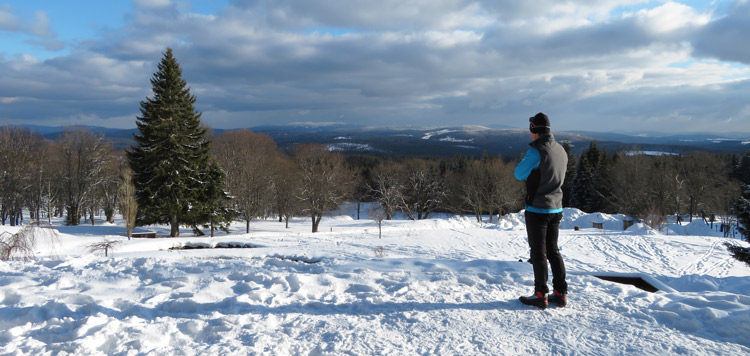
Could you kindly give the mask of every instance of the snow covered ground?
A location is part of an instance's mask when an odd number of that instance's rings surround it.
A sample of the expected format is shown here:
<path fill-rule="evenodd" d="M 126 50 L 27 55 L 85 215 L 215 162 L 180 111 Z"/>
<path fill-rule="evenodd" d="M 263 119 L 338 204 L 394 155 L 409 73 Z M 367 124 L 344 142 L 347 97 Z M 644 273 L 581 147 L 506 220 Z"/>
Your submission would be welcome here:
<path fill-rule="evenodd" d="M 638 224 L 623 232 L 622 217 L 566 210 L 559 241 L 569 274 L 569 307 L 542 311 L 522 305 L 516 298 L 533 292 L 532 278 L 522 214 L 511 214 L 498 223 L 477 223 L 473 217 L 446 216 L 420 221 L 399 220 L 383 221 L 382 239 L 378 239 L 378 227 L 371 219 L 356 220 L 351 213 L 323 219 L 319 233 L 310 233 L 310 221 L 301 218 L 292 222 L 289 229 L 277 221 L 253 221 L 250 234 L 244 234 L 244 223 L 236 223 L 230 235 L 125 240 L 123 225 L 60 226 L 39 235 L 35 260 L 0 262 L 0 355 L 514 355 L 537 354 L 572 355 L 672 355 L 750 355 L 750 267 L 732 258 L 724 245 L 727 241 L 747 247 L 747 243 L 720 237 L 700 222 L 656 232 Z M 662 289 L 657 294 L 600 279 L 593 275 L 639 275 Z M 122 240 L 109 257 L 89 251 L 88 245 L 105 240 Z M 254 245 L 250 248 L 169 249 L 176 247 L 215 246 Z M 159 234 L 168 234 L 168 226 L 153 227 Z M 603 222 L 605 230 L 591 228 L 593 222 Z M 18 230 L 4 225 L 0 232 Z"/>

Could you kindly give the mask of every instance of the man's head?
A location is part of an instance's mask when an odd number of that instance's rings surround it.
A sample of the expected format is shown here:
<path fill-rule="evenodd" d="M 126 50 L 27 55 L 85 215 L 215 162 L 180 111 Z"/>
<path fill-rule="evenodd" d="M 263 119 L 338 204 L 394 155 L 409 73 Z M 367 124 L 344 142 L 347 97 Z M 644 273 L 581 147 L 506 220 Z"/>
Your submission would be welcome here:
<path fill-rule="evenodd" d="M 530 125 L 529 126 L 530 132 L 534 134 L 545 134 L 550 132 L 550 122 L 548 116 L 540 112 L 534 116 L 529 118 Z"/>

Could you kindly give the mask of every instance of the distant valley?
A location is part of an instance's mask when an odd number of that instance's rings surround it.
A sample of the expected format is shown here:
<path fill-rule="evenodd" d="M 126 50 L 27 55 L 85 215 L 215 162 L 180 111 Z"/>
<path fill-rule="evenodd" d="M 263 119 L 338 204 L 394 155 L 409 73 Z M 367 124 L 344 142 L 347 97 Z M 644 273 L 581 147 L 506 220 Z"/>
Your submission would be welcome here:
<path fill-rule="evenodd" d="M 329 149 L 349 154 L 360 154 L 390 156 L 425 156 L 429 157 L 480 156 L 486 153 L 491 156 L 500 155 L 508 159 L 518 158 L 528 148 L 529 136 L 526 129 L 496 129 L 479 126 L 413 127 L 374 127 L 342 125 L 312 126 L 298 125 L 282 126 L 262 126 L 249 128 L 253 131 L 266 134 L 273 138 L 281 149 L 289 152 L 296 143 L 318 143 L 327 145 Z M 582 131 L 574 132 L 553 132 L 559 141 L 568 141 L 577 155 L 593 141 L 611 152 L 621 150 L 674 153 L 678 154 L 696 151 L 706 151 L 718 153 L 738 153 L 750 151 L 750 134 L 681 134 L 661 135 L 657 133 L 641 134 L 606 133 Z M 133 135 L 137 129 L 116 129 L 91 126 L 85 126 L 90 130 L 101 135 L 118 149 L 124 149 L 134 144 Z M 34 130 L 48 139 L 55 139 L 66 127 L 19 125 Z M 215 129 L 213 133 L 217 134 L 228 130 Z"/>

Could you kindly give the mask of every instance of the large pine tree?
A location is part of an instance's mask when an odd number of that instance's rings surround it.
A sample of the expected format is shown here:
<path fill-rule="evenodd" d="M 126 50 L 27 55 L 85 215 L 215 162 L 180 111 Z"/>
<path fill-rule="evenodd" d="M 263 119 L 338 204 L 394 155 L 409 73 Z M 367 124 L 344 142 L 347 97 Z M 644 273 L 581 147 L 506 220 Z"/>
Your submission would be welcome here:
<path fill-rule="evenodd" d="M 597 146 L 596 142 L 592 141 L 587 149 L 582 153 L 575 171 L 570 187 L 570 205 L 586 212 L 590 212 L 592 198 L 593 192 L 594 176 L 601 159 L 601 153 Z"/>
<path fill-rule="evenodd" d="M 745 154 L 742 158 L 738 160 L 736 156 L 732 156 L 732 166 L 733 172 L 731 173 L 732 177 L 737 178 L 741 182 L 747 185 L 750 185 L 750 152 Z"/>
<path fill-rule="evenodd" d="M 613 173 L 612 168 L 614 162 L 613 158 L 608 155 L 606 148 L 603 148 L 600 152 L 599 162 L 594 171 L 592 178 L 588 196 L 586 202 L 585 211 L 592 212 L 617 213 L 613 203 L 613 188 L 612 184 L 614 171 Z"/>
<path fill-rule="evenodd" d="M 734 203 L 732 208 L 737 217 L 738 221 L 738 229 L 744 236 L 747 241 L 750 242 L 750 185 L 744 183 L 740 183 L 742 190 L 742 194 Z"/>
<path fill-rule="evenodd" d="M 739 162 L 733 165 L 734 170 L 733 175 L 736 178 L 740 180 L 740 186 L 742 190 L 742 194 L 733 204 L 733 211 L 736 215 L 738 220 L 738 228 L 745 237 L 748 242 L 750 242 L 750 153 L 746 153 Z"/>
<path fill-rule="evenodd" d="M 217 199 L 225 199 L 226 195 L 215 192 L 223 192 L 223 173 L 211 160 L 206 128 L 202 127 L 200 119 L 201 114 L 194 107 L 197 98 L 192 95 L 186 81 L 182 79 L 182 71 L 170 48 L 168 48 L 151 79 L 153 97 L 141 102 L 141 116 L 136 118 L 139 133 L 134 136 L 137 145 L 128 152 L 128 159 L 133 172 L 133 183 L 136 188 L 136 197 L 139 209 L 138 225 L 162 224 L 167 223 L 171 226 L 171 237 L 179 236 L 179 226 L 184 225 L 195 227 L 200 224 L 216 222 Z"/>
<path fill-rule="evenodd" d="M 563 207 L 571 207 L 571 187 L 574 177 L 576 169 L 576 159 L 572 152 L 572 148 L 569 142 L 566 141 L 562 143 L 562 146 L 567 153 L 568 161 L 566 172 L 562 188 L 563 192 Z"/>

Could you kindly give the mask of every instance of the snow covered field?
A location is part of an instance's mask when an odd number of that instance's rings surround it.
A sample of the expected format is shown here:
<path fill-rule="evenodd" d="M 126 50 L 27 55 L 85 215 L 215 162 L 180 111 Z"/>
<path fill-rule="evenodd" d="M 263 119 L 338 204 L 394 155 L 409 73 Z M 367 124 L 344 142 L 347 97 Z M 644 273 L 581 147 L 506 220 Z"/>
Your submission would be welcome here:
<path fill-rule="evenodd" d="M 383 239 L 378 239 L 378 227 L 372 220 L 351 218 L 352 214 L 323 218 L 319 233 L 310 233 L 310 221 L 301 218 L 292 222 L 289 229 L 277 221 L 253 221 L 250 234 L 244 234 L 244 222 L 232 227 L 232 235 L 125 240 L 122 224 L 69 227 L 53 224 L 57 232 L 40 234 L 35 260 L 0 262 L 0 355 L 514 355 L 537 354 L 572 355 L 620 355 L 750 355 L 750 267 L 732 258 L 723 243 L 727 241 L 747 247 L 747 243 L 720 237 L 701 223 L 673 227 L 660 233 L 638 225 L 622 232 L 622 217 L 566 210 L 559 242 L 569 271 L 569 307 L 542 311 L 522 305 L 516 298 L 532 293 L 533 279 L 525 234 L 521 213 L 507 216 L 498 224 L 477 223 L 473 217 L 441 216 L 423 221 L 395 220 L 383 222 Z M 593 275 L 638 275 L 662 289 L 657 294 L 600 279 Z M 108 257 L 89 251 L 88 245 L 105 240 L 123 240 Z M 223 246 L 249 244 L 256 248 L 169 249 L 182 246 Z M 592 222 L 604 222 L 604 230 L 592 229 Z M 161 234 L 168 234 L 168 226 L 152 228 Z M 18 229 L 2 225 L 0 231 L 14 232 Z"/>

